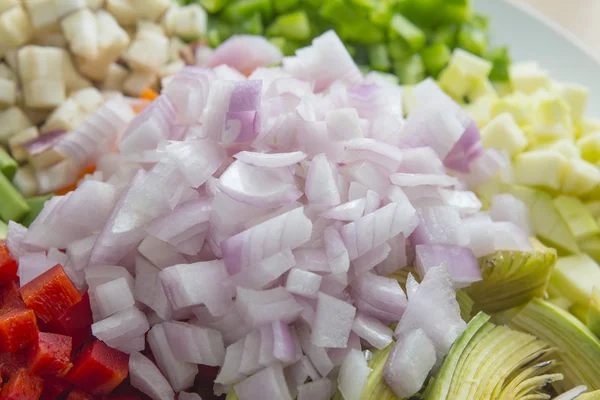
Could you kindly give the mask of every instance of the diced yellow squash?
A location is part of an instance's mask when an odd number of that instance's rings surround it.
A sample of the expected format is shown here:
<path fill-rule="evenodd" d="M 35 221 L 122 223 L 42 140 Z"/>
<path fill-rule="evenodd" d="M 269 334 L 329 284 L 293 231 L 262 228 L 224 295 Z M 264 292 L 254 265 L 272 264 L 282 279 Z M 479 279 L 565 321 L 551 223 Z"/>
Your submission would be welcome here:
<path fill-rule="evenodd" d="M 569 106 L 571 113 L 571 117 L 574 122 L 580 122 L 584 116 L 588 102 L 589 94 L 589 89 L 583 85 L 568 83 L 570 84 L 560 83 L 555 85 L 557 91 L 565 103 Z"/>
<path fill-rule="evenodd" d="M 471 81 L 465 72 L 456 64 L 451 64 L 442 71 L 439 77 L 439 81 L 440 87 L 450 95 L 456 99 L 460 99 L 467 95 L 470 88 Z"/>
<path fill-rule="evenodd" d="M 554 199 L 554 205 L 571 232 L 577 241 L 584 240 L 600 233 L 600 229 L 596 221 L 593 216 L 581 201 L 575 197 L 561 195 Z"/>
<path fill-rule="evenodd" d="M 552 84 L 551 80 L 547 72 L 541 69 L 536 63 L 528 62 L 524 63 L 519 63 L 511 65 L 509 72 L 510 79 L 514 92 L 522 92 L 526 94 L 532 94 L 541 89 L 551 90 Z"/>
<path fill-rule="evenodd" d="M 493 97 L 485 96 L 480 97 L 472 103 L 467 105 L 465 109 L 474 120 L 478 127 L 483 128 L 488 124 L 491 119 L 491 110 L 497 99 Z"/>
<path fill-rule="evenodd" d="M 521 152 L 528 146 L 528 140 L 523 131 L 518 125 L 511 114 L 504 113 L 497 116 L 486 125 L 481 132 L 483 145 L 487 148 L 494 148 L 501 151 L 506 151 L 512 157 Z"/>
<path fill-rule="evenodd" d="M 478 78 L 471 81 L 471 87 L 466 96 L 469 102 L 473 102 L 482 97 L 489 97 L 497 99 L 499 98 L 498 94 L 494 86 L 488 78 Z"/>
<path fill-rule="evenodd" d="M 449 65 L 455 65 L 461 69 L 466 76 L 475 79 L 487 79 L 494 65 L 489 61 L 475 55 L 459 48 L 456 48 L 453 52 Z"/>
<path fill-rule="evenodd" d="M 581 152 L 581 156 L 583 159 L 592 163 L 597 163 L 600 159 L 600 131 L 590 134 L 581 138 L 576 141 L 577 145 Z"/>
<path fill-rule="evenodd" d="M 561 182 L 567 166 L 567 159 L 562 154 L 555 151 L 542 150 L 523 153 L 516 156 L 514 164 L 514 173 L 516 183 L 523 185 L 559 190 L 561 186 Z"/>
<path fill-rule="evenodd" d="M 574 140 L 574 131 L 569 107 L 558 95 L 550 92 L 540 91 L 533 98 L 533 111 L 532 132 L 535 137 L 535 142 L 540 143 L 565 138 Z"/>
<path fill-rule="evenodd" d="M 583 137 L 595 133 L 600 132 L 600 119 L 597 119 L 588 117 L 584 117 L 577 125 L 577 129 L 578 137 Z"/>
<path fill-rule="evenodd" d="M 589 212 L 596 218 L 600 217 L 600 201 L 589 201 L 585 203 L 585 205 Z"/>
<path fill-rule="evenodd" d="M 593 287 L 596 286 L 600 287 L 600 267 L 591 257 L 586 254 L 581 254 L 565 257 L 559 257 L 550 280 L 552 286 L 559 289 L 563 295 L 575 303 L 583 304 L 587 304 L 592 294 Z"/>
<path fill-rule="evenodd" d="M 578 146 L 569 139 L 562 139 L 556 141 L 542 144 L 535 147 L 536 150 L 551 150 L 556 151 L 562 154 L 568 158 L 581 158 L 581 154 Z"/>
<path fill-rule="evenodd" d="M 529 124 L 532 119 L 533 105 L 530 97 L 525 95 L 522 93 L 517 93 L 503 97 L 494 103 L 491 110 L 491 117 L 493 118 L 505 112 L 512 114 L 516 122 L 522 127 L 525 125 Z"/>
<path fill-rule="evenodd" d="M 600 170 L 594 165 L 584 160 L 578 159 L 568 159 L 564 170 L 561 182 L 561 193 L 578 196 L 584 196 L 600 186 Z"/>

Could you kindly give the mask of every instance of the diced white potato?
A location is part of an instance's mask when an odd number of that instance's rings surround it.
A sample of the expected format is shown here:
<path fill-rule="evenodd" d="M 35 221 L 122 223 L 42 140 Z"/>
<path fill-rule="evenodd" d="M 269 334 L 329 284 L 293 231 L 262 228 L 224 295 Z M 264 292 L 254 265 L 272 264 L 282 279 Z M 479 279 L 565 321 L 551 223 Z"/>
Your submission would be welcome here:
<path fill-rule="evenodd" d="M 32 26 L 35 31 L 44 31 L 50 29 L 59 22 L 56 7 L 55 0 L 22 0 L 28 12 Z"/>
<path fill-rule="evenodd" d="M 196 4 L 193 4 L 182 7 L 172 6 L 166 13 L 163 19 L 163 25 L 168 36 L 173 36 L 174 35 L 182 38 L 186 40 L 195 40 L 205 35 L 207 28 L 207 13 L 202 7 Z"/>
<path fill-rule="evenodd" d="M 158 81 L 157 75 L 153 73 L 147 72 L 141 72 L 135 71 L 130 73 L 124 83 L 123 88 L 124 93 L 130 96 L 139 97 L 143 92 L 145 90 L 155 85 Z"/>
<path fill-rule="evenodd" d="M 9 50 L 16 49 L 29 41 L 33 38 L 33 29 L 26 12 L 22 6 L 16 6 L 0 14 L 0 49 L 6 53 Z"/>
<path fill-rule="evenodd" d="M 71 96 L 75 101 L 78 105 L 83 113 L 90 114 L 94 113 L 101 107 L 104 102 L 104 100 L 100 92 L 95 87 L 91 87 L 74 92 Z"/>
<path fill-rule="evenodd" d="M 570 108 L 572 120 L 577 123 L 584 117 L 589 97 L 589 88 L 582 85 L 569 83 L 560 83 L 555 85 L 556 89 L 563 100 Z"/>
<path fill-rule="evenodd" d="M 59 20 L 64 17 L 76 11 L 84 8 L 87 6 L 85 0 L 55 0 L 55 9 L 57 17 Z"/>
<path fill-rule="evenodd" d="M 502 151 L 506 151 L 511 157 L 523 151 L 528 146 L 528 140 L 523 131 L 517 124 L 512 115 L 508 113 L 504 113 L 499 115 L 489 122 L 481 132 L 483 145 L 487 148 L 495 148 Z"/>
<path fill-rule="evenodd" d="M 39 35 L 33 40 L 32 44 L 40 46 L 46 46 L 57 47 L 65 49 L 68 47 L 68 42 L 64 35 L 60 32 L 50 32 Z"/>
<path fill-rule="evenodd" d="M 5 61 L 12 71 L 16 73 L 18 70 L 18 49 L 14 49 L 6 52 L 4 57 Z M 17 74 L 16 79 L 19 78 Z"/>
<path fill-rule="evenodd" d="M 550 90 L 552 85 L 550 78 L 547 72 L 540 68 L 537 63 L 531 62 L 526 62 L 524 63 L 517 63 L 510 66 L 509 73 L 511 83 L 514 91 L 523 92 L 527 94 L 534 94 L 537 90 L 542 89 Z"/>
<path fill-rule="evenodd" d="M 2 78 L 11 80 L 15 81 L 15 75 L 11 68 L 9 68 L 7 64 L 2 62 L 0 62 L 0 78 Z"/>
<path fill-rule="evenodd" d="M 17 86 L 15 81 L 3 78 L 0 78 L 0 109 L 6 108 L 16 104 L 16 100 Z"/>
<path fill-rule="evenodd" d="M 144 30 L 138 32 L 135 39 L 131 44 L 124 57 L 131 69 L 135 71 L 157 73 L 159 69 L 167 62 L 169 42 L 165 36 L 150 30 Z"/>
<path fill-rule="evenodd" d="M 136 32 L 147 31 L 151 31 L 161 35 L 165 35 L 165 33 L 164 28 L 160 25 L 153 22 L 148 21 L 144 20 L 138 20 L 136 28 Z"/>
<path fill-rule="evenodd" d="M 180 51 L 187 47 L 187 44 L 182 40 L 176 36 L 172 36 L 169 40 L 168 60 L 169 62 L 179 60 L 181 59 Z"/>
<path fill-rule="evenodd" d="M 116 63 L 112 63 L 109 67 L 106 76 L 104 80 L 100 86 L 103 91 L 121 91 L 123 87 L 123 84 L 129 73 L 127 69 L 121 65 Z"/>
<path fill-rule="evenodd" d="M 139 17 L 145 20 L 152 21 L 152 22 L 156 21 L 166 12 L 170 5 L 171 5 L 172 1 L 168 0 L 129 0 L 133 5 L 135 9 L 139 10 Z"/>
<path fill-rule="evenodd" d="M 35 172 L 33 168 L 29 165 L 25 165 L 18 168 L 15 175 L 13 179 L 13 183 L 16 188 L 26 197 L 35 196 L 38 192 L 38 184 Z"/>
<path fill-rule="evenodd" d="M 85 8 L 72 13 L 61 20 L 61 25 L 63 33 L 69 44 L 71 51 L 77 56 L 89 59 L 95 59 L 98 55 L 98 31 L 96 22 L 96 18 L 93 12 Z"/>
<path fill-rule="evenodd" d="M 104 0 L 86 0 L 86 3 L 87 7 L 93 10 L 95 10 L 99 9 L 103 7 L 105 2 Z"/>
<path fill-rule="evenodd" d="M 66 89 L 68 93 L 92 86 L 92 83 L 87 79 L 82 76 L 76 68 L 71 57 L 71 54 L 67 51 L 63 49 L 63 76 L 65 81 Z"/>
<path fill-rule="evenodd" d="M 135 7 L 129 0 L 106 0 L 106 10 L 112 15 L 113 15 L 118 22 L 122 26 L 131 26 L 135 25 L 139 17 L 140 9 Z"/>
<path fill-rule="evenodd" d="M 181 60 L 177 60 L 165 65 L 159 69 L 158 75 L 160 79 L 173 75 L 185 67 L 186 64 Z"/>
<path fill-rule="evenodd" d="M 11 154 L 14 159 L 19 162 L 23 162 L 27 160 L 27 151 L 23 148 L 23 144 L 28 142 L 39 137 L 39 132 L 36 126 L 32 126 L 22 131 L 10 138 L 8 143 Z"/>
<path fill-rule="evenodd" d="M 81 109 L 77 103 L 73 98 L 69 98 L 53 111 L 41 129 L 42 134 L 56 130 L 66 130 L 68 131 L 73 130 L 79 126 L 85 120 L 86 116 L 81 110 Z"/>
<path fill-rule="evenodd" d="M 19 73 L 23 88 L 24 102 L 26 107 L 40 109 L 52 109 L 58 106 L 65 100 L 66 94 L 66 88 L 63 76 L 63 50 L 51 47 L 27 46 L 20 49 L 18 53 Z"/>
<path fill-rule="evenodd" d="M 39 125 L 47 120 L 52 111 L 50 110 L 40 110 L 23 107 L 23 111 L 27 117 L 28 117 L 32 124 L 37 125 Z"/>
<path fill-rule="evenodd" d="M 23 130 L 32 126 L 32 124 L 28 118 L 19 107 L 11 107 L 6 110 L 0 112 L 0 144 L 7 145 L 10 138 Z"/>
<path fill-rule="evenodd" d="M 123 95 L 121 91 L 109 90 L 106 91 L 102 91 L 101 94 L 102 95 L 105 102 L 109 101 L 110 100 L 118 98 L 122 98 L 124 96 Z"/>
<path fill-rule="evenodd" d="M 19 5 L 20 1 L 18 0 L 0 0 L 0 13 L 2 13 L 6 11 L 15 6 Z"/>

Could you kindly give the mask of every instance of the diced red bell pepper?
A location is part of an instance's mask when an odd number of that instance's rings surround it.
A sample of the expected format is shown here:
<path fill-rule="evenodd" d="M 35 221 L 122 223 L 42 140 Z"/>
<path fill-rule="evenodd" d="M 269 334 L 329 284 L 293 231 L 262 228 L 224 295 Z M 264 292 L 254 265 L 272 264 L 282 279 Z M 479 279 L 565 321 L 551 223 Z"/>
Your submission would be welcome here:
<path fill-rule="evenodd" d="M 17 272 L 18 266 L 17 261 L 13 258 L 8 249 L 4 240 L 0 240 L 0 282 L 8 281 L 13 280 L 17 278 Z"/>
<path fill-rule="evenodd" d="M 79 348 L 82 343 L 92 335 L 91 328 L 93 321 L 89 297 L 87 291 L 82 297 L 81 301 L 74 305 L 59 317 L 45 324 L 46 331 L 71 336 L 73 349 Z"/>
<path fill-rule="evenodd" d="M 19 287 L 18 280 L 11 280 L 4 282 L 0 283 L 0 314 L 17 309 L 27 308 L 21 298 L 19 291 Z"/>
<path fill-rule="evenodd" d="M 142 400 L 142 397 L 139 395 L 130 395 L 124 394 L 122 395 L 118 395 L 106 396 L 102 397 L 102 400 Z"/>
<path fill-rule="evenodd" d="M 20 351 L 9 353 L 0 353 L 0 369 L 4 377 L 10 378 L 14 375 L 21 369 L 27 368 L 27 350 L 20 350 Z"/>
<path fill-rule="evenodd" d="M 31 372 L 43 377 L 63 377 L 71 369 L 72 365 L 70 361 L 72 349 L 72 339 L 68 336 L 50 333 L 40 332 L 29 353 L 29 364 Z"/>
<path fill-rule="evenodd" d="M 71 391 L 66 399 L 67 400 L 96 400 L 96 397 L 79 389 L 76 388 Z"/>
<path fill-rule="evenodd" d="M 39 400 L 42 394 L 44 383 L 43 379 L 33 374 L 25 369 L 21 369 L 2 387 L 2 400 Z"/>
<path fill-rule="evenodd" d="M 61 395 L 67 391 L 72 386 L 68 382 L 59 379 L 57 380 L 51 380 L 45 380 L 44 388 L 42 394 L 42 400 L 55 400 Z"/>
<path fill-rule="evenodd" d="M 42 321 L 48 322 L 63 315 L 72 306 L 81 301 L 82 296 L 64 271 L 63 267 L 59 263 L 52 268 L 21 287 L 20 292 L 26 305 L 31 308 Z"/>
<path fill-rule="evenodd" d="M 110 347 L 98 340 L 94 340 L 93 342 L 84 348 L 74 361 L 74 365 L 70 372 L 67 374 L 66 379 L 74 385 L 84 389 L 93 394 L 98 395 L 104 395 L 108 394 L 118 386 L 128 376 L 128 366 L 129 356 L 126 354 Z"/>
<path fill-rule="evenodd" d="M 36 337 L 38 333 L 37 321 L 33 311 L 24 307 L 18 309 L 18 304 L 13 304 L 4 308 L 0 308 L 0 352 L 14 352 L 28 346 Z"/>

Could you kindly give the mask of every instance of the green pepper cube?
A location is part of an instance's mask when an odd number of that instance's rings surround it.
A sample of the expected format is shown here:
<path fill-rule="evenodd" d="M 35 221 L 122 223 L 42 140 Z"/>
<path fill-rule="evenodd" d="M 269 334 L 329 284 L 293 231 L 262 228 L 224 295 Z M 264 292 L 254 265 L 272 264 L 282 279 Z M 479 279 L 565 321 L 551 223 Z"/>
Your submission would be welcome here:
<path fill-rule="evenodd" d="M 273 4 L 276 12 L 278 13 L 282 13 L 292 9 L 297 6 L 300 2 L 300 0 L 273 0 Z"/>
<path fill-rule="evenodd" d="M 394 70 L 396 74 L 399 78 L 402 85 L 413 85 L 418 83 L 422 81 L 425 77 L 425 67 L 422 58 L 420 54 L 415 54 L 406 60 L 397 61 L 394 65 Z"/>
<path fill-rule="evenodd" d="M 230 1 L 231 0 L 199 0 L 200 5 L 209 13 L 213 14 L 218 12 L 224 8 Z"/>
<path fill-rule="evenodd" d="M 12 181 L 18 167 L 18 163 L 2 148 L 0 148 L 0 173 L 7 177 L 8 179 Z"/>
<path fill-rule="evenodd" d="M 368 54 L 369 62 L 371 66 L 374 70 L 386 72 L 390 70 L 392 65 L 390 59 L 387 48 L 383 43 L 368 46 Z"/>
<path fill-rule="evenodd" d="M 390 38 L 400 37 L 407 43 L 411 50 L 415 51 L 419 51 L 425 46 L 426 40 L 424 32 L 404 16 L 396 13 L 397 14 L 393 14 L 390 24 L 389 31 Z"/>
<path fill-rule="evenodd" d="M 304 10 L 298 11 L 282 15 L 276 18 L 274 22 L 267 28 L 267 34 L 271 36 L 280 36 L 290 40 L 296 40 L 301 41 L 310 39 L 311 33 L 311 28 L 308 16 Z"/>
<path fill-rule="evenodd" d="M 483 55 L 486 51 L 488 46 L 488 40 L 485 32 L 480 29 L 476 27 L 471 25 L 465 24 L 460 29 L 458 34 L 457 45 L 465 50 L 470 52 L 479 56 Z"/>
<path fill-rule="evenodd" d="M 436 43 L 424 49 L 421 54 L 422 56 L 423 62 L 428 73 L 433 76 L 437 77 L 444 67 L 447 65 L 451 58 L 451 51 L 445 44 L 441 43 Z"/>
<path fill-rule="evenodd" d="M 0 197 L 3 201 L 0 201 L 0 218 L 6 221 L 12 220 L 16 221 L 20 221 L 30 210 L 22 195 L 18 191 L 12 184 L 7 177 L 0 173 Z"/>

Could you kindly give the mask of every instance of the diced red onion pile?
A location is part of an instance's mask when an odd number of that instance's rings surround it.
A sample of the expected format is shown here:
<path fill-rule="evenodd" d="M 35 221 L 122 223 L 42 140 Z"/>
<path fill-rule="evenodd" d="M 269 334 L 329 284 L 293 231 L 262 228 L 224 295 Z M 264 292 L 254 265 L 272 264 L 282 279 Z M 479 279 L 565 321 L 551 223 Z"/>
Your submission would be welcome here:
<path fill-rule="evenodd" d="M 136 117 L 125 100 L 111 100 L 86 124 L 51 145 L 67 158 L 48 172 L 48 188 L 69 178 L 82 166 L 97 164 L 97 170 L 69 194 L 52 198 L 29 229 L 10 222 L 7 246 L 19 261 L 21 282 L 28 281 L 59 262 L 82 291 L 88 288 L 94 316 L 93 335 L 111 346 L 130 354 L 131 384 L 155 400 L 169 399 L 192 386 L 200 365 L 221 367 L 213 388 L 218 395 L 234 389 L 241 400 L 327 399 L 338 389 L 346 400 L 358 400 L 370 371 L 363 348 L 383 349 L 395 341 L 383 375 L 399 399 L 415 393 L 464 329 L 454 291 L 481 279 L 476 258 L 500 250 L 529 250 L 526 208 L 510 195 L 494 199 L 491 215 L 480 211 L 482 205 L 470 189 L 491 179 L 504 165 L 504 158 L 493 150 L 483 150 L 475 123 L 430 80 L 413 88 L 419 107 L 405 120 L 402 113 L 402 89 L 375 72 L 363 77 L 337 36 L 329 31 L 293 57 L 284 58 L 282 68 L 257 68 L 247 79 L 226 65 L 211 69 L 189 66 L 172 78 L 161 96 Z M 409 275 L 406 294 L 389 274 L 414 264 L 422 282 Z M 213 54 L 248 73 L 244 61 L 218 50 Z M 156 364 L 142 355 L 146 336 Z M 273 62 L 271 55 L 252 59 Z M 190 393 L 178 398 L 199 398 Z M 395 332 L 388 325 L 398 323 Z"/>

